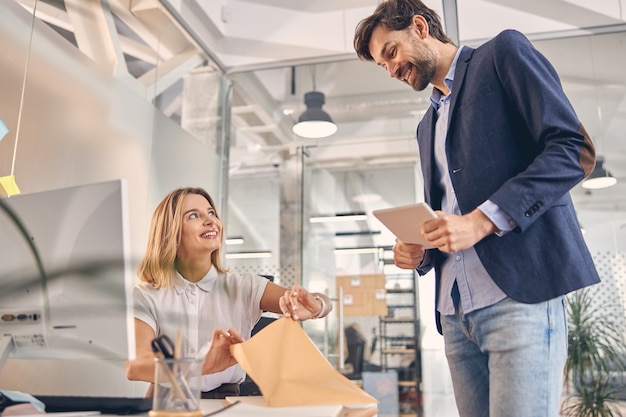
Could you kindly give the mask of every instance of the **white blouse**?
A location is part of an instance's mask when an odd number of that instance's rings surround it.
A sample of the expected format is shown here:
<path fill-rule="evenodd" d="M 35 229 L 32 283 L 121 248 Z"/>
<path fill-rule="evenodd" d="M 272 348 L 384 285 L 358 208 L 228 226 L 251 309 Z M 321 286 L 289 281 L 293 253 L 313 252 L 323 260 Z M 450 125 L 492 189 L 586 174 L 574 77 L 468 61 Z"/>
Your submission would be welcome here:
<path fill-rule="evenodd" d="M 251 273 L 240 274 L 230 273 L 219 273 L 212 268 L 204 278 L 196 283 L 189 282 L 178 273 L 172 287 L 157 289 L 146 283 L 139 283 L 133 288 L 134 310 L 134 317 L 150 325 L 157 336 L 166 334 L 174 341 L 180 328 L 182 335 L 181 356 L 186 357 L 195 357 L 205 354 L 215 328 L 225 329 L 232 327 L 239 331 L 246 340 L 250 338 L 251 330 L 262 314 L 260 302 L 266 286 L 269 281 L 265 278 Z M 200 388 L 202 392 L 210 391 L 224 383 L 240 383 L 245 379 L 245 373 L 239 365 L 235 365 L 221 372 L 201 377 Z"/>

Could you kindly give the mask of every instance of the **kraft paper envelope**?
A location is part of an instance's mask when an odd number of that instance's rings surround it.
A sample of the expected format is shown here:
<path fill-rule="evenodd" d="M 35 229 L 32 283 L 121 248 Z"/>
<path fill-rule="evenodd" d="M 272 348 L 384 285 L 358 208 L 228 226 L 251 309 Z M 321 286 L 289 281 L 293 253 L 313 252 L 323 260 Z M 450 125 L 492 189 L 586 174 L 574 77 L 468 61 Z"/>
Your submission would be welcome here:
<path fill-rule="evenodd" d="M 368 394 L 332 367 L 301 327 L 299 323 L 287 318 L 280 318 L 264 328 L 248 341 L 231 346 L 231 352 L 243 368 L 259 387 L 268 406 L 279 407 L 309 405 L 340 404 L 368 404 L 377 403 L 376 399 Z"/>

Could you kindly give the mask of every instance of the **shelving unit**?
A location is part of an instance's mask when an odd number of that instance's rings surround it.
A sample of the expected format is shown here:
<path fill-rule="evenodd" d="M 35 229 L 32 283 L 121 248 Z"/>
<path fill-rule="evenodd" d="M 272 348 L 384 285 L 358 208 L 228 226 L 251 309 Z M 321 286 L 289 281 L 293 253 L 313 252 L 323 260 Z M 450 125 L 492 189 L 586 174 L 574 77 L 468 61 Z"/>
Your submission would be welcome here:
<path fill-rule="evenodd" d="M 386 289 L 387 315 L 379 317 L 379 339 L 382 371 L 396 371 L 398 375 L 398 386 L 400 409 L 400 416 L 422 416 L 421 391 L 421 364 L 419 348 L 420 330 L 419 317 L 417 309 L 417 295 L 414 272 L 408 272 L 407 274 L 386 276 L 388 285 Z"/>

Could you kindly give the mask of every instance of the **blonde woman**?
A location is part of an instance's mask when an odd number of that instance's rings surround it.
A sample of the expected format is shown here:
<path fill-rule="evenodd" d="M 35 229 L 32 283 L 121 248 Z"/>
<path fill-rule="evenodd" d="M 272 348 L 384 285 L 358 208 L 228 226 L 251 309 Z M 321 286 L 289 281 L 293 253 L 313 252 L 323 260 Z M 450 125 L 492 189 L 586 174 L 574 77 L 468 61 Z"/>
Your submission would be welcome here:
<path fill-rule="evenodd" d="M 326 316 L 333 306 L 325 294 L 311 293 L 297 285 L 290 289 L 279 286 L 261 276 L 249 273 L 239 274 L 230 272 L 222 265 L 220 253 L 224 236 L 223 225 L 211 196 L 202 188 L 180 188 L 169 193 L 156 208 L 151 223 L 146 252 L 138 270 L 139 281 L 133 292 L 135 313 L 136 359 L 127 364 L 127 379 L 153 382 L 154 366 L 151 340 L 163 334 L 174 337 L 180 329 L 182 335 L 181 356 L 193 357 L 204 355 L 201 386 L 202 398 L 221 398 L 239 394 L 239 383 L 245 379 L 245 373 L 230 354 L 229 345 L 249 338 L 253 327 L 264 311 L 280 313 L 295 320 L 304 320 Z"/>

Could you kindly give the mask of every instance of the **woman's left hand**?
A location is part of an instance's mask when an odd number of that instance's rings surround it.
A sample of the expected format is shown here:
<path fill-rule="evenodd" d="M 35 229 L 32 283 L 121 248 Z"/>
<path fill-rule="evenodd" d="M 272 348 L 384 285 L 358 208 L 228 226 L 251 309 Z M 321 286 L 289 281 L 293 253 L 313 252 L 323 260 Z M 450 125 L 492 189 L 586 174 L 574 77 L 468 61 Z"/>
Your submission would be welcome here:
<path fill-rule="evenodd" d="M 213 333 L 210 347 L 204 358 L 202 369 L 202 374 L 209 374 L 222 371 L 237 363 L 236 359 L 232 355 L 230 351 L 230 346 L 233 344 L 244 342 L 242 335 L 236 330 L 232 328 L 226 330 L 220 329 L 215 329 Z"/>
<path fill-rule="evenodd" d="M 302 321 L 310 319 L 314 317 L 321 312 L 323 305 L 315 297 L 315 296 L 300 286 L 296 284 L 291 289 L 287 290 L 283 296 L 281 296 L 279 302 L 281 310 L 286 317 Z"/>

